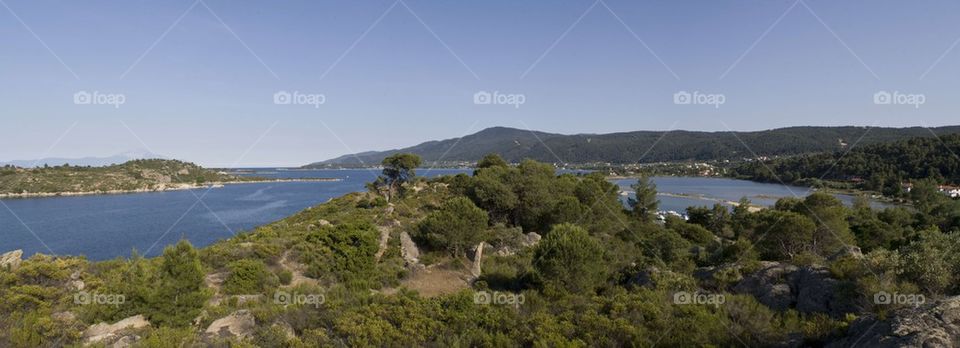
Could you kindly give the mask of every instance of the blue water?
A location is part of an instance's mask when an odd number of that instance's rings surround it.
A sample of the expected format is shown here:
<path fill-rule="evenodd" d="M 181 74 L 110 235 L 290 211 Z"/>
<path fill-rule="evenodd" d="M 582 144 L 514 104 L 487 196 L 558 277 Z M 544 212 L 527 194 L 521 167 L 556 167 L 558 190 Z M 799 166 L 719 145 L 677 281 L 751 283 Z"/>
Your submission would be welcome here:
<path fill-rule="evenodd" d="M 305 182 L 238 184 L 221 188 L 133 194 L 23 199 L 6 199 L 2 201 L 9 209 L 0 204 L 0 252 L 22 248 L 27 256 L 36 253 L 62 255 L 84 255 L 93 261 L 128 256 L 135 249 L 147 256 L 159 255 L 164 247 L 185 238 L 200 247 L 291 215 L 306 208 L 350 192 L 365 190 L 364 184 L 373 180 L 378 172 L 374 170 L 294 170 L 256 169 L 243 174 L 275 178 L 341 178 L 339 182 Z M 681 212 L 691 205 L 713 205 L 716 199 L 734 201 L 745 195 L 757 204 L 772 205 L 777 197 L 790 197 L 793 193 L 802 196 L 810 192 L 805 188 L 792 186 L 789 190 L 780 185 L 725 179 L 669 177 L 653 178 L 661 192 L 681 193 L 703 195 L 705 199 L 667 197 L 661 196 L 661 209 Z M 426 176 L 448 175 L 472 172 L 467 169 L 422 169 L 417 173 Z M 626 189 L 635 180 L 621 180 L 617 182 Z"/>
<path fill-rule="evenodd" d="M 94 261 L 129 255 L 134 248 L 144 255 L 152 256 L 160 254 L 165 246 L 186 238 L 196 246 L 204 246 L 246 230 L 281 219 L 304 209 L 350 192 L 365 190 L 364 184 L 373 180 L 378 171 L 358 170 L 341 170 L 279 171 L 270 169 L 248 174 L 276 178 L 341 178 L 339 182 L 309 182 L 263 183 L 227 185 L 221 188 L 131 194 L 2 200 L 10 210 L 0 205 L 0 253 L 15 249 L 23 249 L 26 255 L 38 253 L 61 255 L 84 255 Z M 428 171 L 422 169 L 418 174 L 429 176 L 472 172 L 469 170 L 436 169 Z"/>
<path fill-rule="evenodd" d="M 742 197 L 746 197 L 754 204 L 764 206 L 773 206 L 778 199 L 786 197 L 804 197 L 814 192 L 811 188 L 723 178 L 689 177 L 652 177 L 652 181 L 656 184 L 659 192 L 660 210 L 683 212 L 690 206 L 712 206 L 716 203 L 736 202 Z M 636 183 L 636 179 L 614 180 L 624 191 L 632 191 L 629 186 Z M 847 205 L 851 205 L 855 197 L 849 195 L 837 194 L 835 196 Z M 872 201 L 872 206 L 876 208 L 884 208 L 892 205 Z M 672 196 L 668 194 L 679 194 L 685 197 Z"/>

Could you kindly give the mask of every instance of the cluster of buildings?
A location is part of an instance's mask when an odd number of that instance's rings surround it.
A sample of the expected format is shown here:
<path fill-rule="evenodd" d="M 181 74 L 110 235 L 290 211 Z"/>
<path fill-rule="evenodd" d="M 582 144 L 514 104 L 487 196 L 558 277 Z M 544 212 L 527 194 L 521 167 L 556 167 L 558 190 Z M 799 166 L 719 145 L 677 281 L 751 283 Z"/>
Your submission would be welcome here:
<path fill-rule="evenodd" d="M 941 192 L 947 195 L 952 198 L 960 198 L 960 187 L 947 185 L 943 185 L 939 186 L 940 193 Z"/>
<path fill-rule="evenodd" d="M 960 187 L 951 185 L 939 185 L 939 191 L 944 194 L 952 198 L 960 198 Z M 910 183 L 903 183 L 902 186 L 907 192 L 911 192 L 913 185 Z"/>

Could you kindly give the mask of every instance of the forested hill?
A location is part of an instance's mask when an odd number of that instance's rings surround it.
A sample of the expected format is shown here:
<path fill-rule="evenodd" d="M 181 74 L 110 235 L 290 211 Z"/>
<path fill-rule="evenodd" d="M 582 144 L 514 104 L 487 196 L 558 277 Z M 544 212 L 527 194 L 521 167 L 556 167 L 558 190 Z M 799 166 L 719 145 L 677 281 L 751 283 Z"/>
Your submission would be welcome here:
<path fill-rule="evenodd" d="M 772 160 L 765 163 L 744 163 L 735 169 L 735 175 L 754 180 L 765 181 L 803 182 L 816 185 L 820 179 L 846 182 L 864 189 L 880 191 L 888 195 L 900 194 L 902 183 L 928 178 L 940 184 L 960 184 L 960 133 L 935 138 L 913 138 L 889 143 L 858 146 L 848 151 L 827 152 Z"/>
<path fill-rule="evenodd" d="M 65 194 L 83 194 L 138 191 L 157 191 L 195 187 L 207 182 L 215 182 L 236 181 L 240 178 L 203 168 L 195 164 L 175 160 L 147 159 L 129 161 L 123 164 L 100 167 L 86 167 L 65 165 L 52 167 L 24 168 L 9 166 L 0 167 L 0 196 L 25 197 Z"/>
<path fill-rule="evenodd" d="M 914 137 L 931 137 L 931 131 L 922 127 L 904 128 L 869 128 L 848 126 L 844 127 L 794 127 L 752 132 L 643 131 L 602 134 L 586 134 L 564 135 L 502 127 L 488 128 L 477 133 L 458 138 L 427 142 L 407 148 L 384 151 L 372 151 L 349 155 L 311 164 L 305 167 L 329 167 L 379 164 L 384 157 L 401 152 L 419 154 L 426 162 L 443 161 L 476 161 L 489 153 L 497 153 L 512 163 L 527 158 L 548 162 L 558 162 L 557 157 L 567 163 L 585 163 L 598 162 L 621 163 L 738 159 L 753 157 L 747 147 L 760 156 L 789 155 L 840 150 L 854 143 L 863 136 L 860 145 L 888 142 Z M 932 128 L 935 134 L 960 133 L 960 126 Z"/>

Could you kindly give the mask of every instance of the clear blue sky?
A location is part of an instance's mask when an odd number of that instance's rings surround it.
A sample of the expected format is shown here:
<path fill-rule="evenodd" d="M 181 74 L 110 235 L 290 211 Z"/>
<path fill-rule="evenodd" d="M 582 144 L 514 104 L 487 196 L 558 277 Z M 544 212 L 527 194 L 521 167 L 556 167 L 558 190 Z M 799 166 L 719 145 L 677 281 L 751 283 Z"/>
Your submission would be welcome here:
<path fill-rule="evenodd" d="M 140 148 L 210 166 L 299 165 L 351 152 L 402 147 L 428 140 L 450 138 L 497 125 L 564 133 L 597 133 L 647 129 L 756 130 L 796 125 L 932 126 L 959 123 L 960 48 L 948 51 L 960 38 L 960 3 L 953 1 L 808 0 L 694 1 L 503 1 L 375 0 L 243 1 L 203 0 L 127 1 L 0 0 L 0 113 L 4 131 L 0 141 L 0 160 L 58 157 L 103 156 Z M 703 105 L 675 105 L 673 95 L 679 91 L 723 94 L 727 101 L 718 109 Z M 525 103 L 518 108 L 507 105 L 474 105 L 473 93 L 484 90 L 524 95 Z M 873 93 L 883 90 L 924 95 L 922 107 L 873 104 Z M 282 90 L 325 95 L 325 105 L 274 105 L 273 94 Z M 73 98 L 78 91 L 122 94 L 126 101 L 118 109 L 108 105 L 75 105 Z"/>

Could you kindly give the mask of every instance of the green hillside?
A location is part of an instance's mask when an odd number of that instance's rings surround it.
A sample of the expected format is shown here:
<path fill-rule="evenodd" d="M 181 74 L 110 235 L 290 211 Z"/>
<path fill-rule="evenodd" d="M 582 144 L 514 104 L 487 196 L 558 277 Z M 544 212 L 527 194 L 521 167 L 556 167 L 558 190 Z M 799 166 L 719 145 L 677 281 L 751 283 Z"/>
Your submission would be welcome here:
<path fill-rule="evenodd" d="M 0 194 L 39 194 L 101 192 L 147 190 L 160 190 L 213 182 L 236 181 L 237 177 L 206 169 L 192 163 L 173 160 L 149 159 L 147 160 L 134 160 L 122 164 L 103 167 L 82 167 L 65 165 L 53 167 L 23 168 L 9 166 L 0 168 Z"/>
<path fill-rule="evenodd" d="M 312 168 L 367 165 L 375 165 L 389 155 L 402 152 L 418 154 L 428 163 L 440 160 L 447 162 L 476 162 L 487 153 L 497 153 L 507 160 L 515 163 L 527 158 L 550 163 L 562 162 L 569 163 L 594 163 L 598 162 L 620 164 L 643 162 L 658 162 L 696 160 L 736 160 L 754 157 L 750 150 L 761 156 L 791 155 L 816 152 L 841 150 L 860 139 L 859 144 L 875 144 L 915 137 L 931 137 L 931 131 L 926 128 L 874 128 L 856 127 L 794 127 L 752 132 L 641 131 L 617 133 L 564 135 L 501 127 L 494 127 L 460 138 L 432 141 L 401 149 L 353 154 L 307 165 Z M 960 125 L 931 129 L 936 134 L 960 133 Z"/>
<path fill-rule="evenodd" d="M 796 183 L 816 185 L 826 184 L 822 181 L 831 181 L 852 187 L 882 192 L 887 195 L 898 195 L 904 192 L 901 185 L 923 179 L 930 179 L 939 184 L 960 184 L 960 133 L 933 138 L 913 138 L 889 143 L 860 145 L 848 151 L 836 151 L 774 159 L 769 161 L 744 163 L 733 169 L 733 175 L 758 181 Z"/>
<path fill-rule="evenodd" d="M 832 196 L 818 192 L 804 199 L 782 199 L 774 208 L 755 211 L 742 204 L 731 212 L 724 208 L 691 208 L 689 221 L 673 217 L 656 219 L 656 188 L 639 181 L 634 190 L 643 193 L 625 210 L 616 187 L 600 175 L 557 175 L 552 165 L 530 161 L 511 167 L 491 156 L 475 174 L 425 179 L 414 175 L 417 159 L 410 156 L 387 161 L 384 176 L 364 192 L 352 193 L 199 250 L 185 241 L 166 247 L 162 256 L 91 262 L 79 257 L 1 255 L 0 262 L 0 347 L 135 345 L 139 347 L 561 347 L 841 346 L 864 345 L 920 346 L 919 341 L 947 347 L 942 338 L 957 330 L 955 319 L 960 302 L 960 220 L 943 219 L 944 212 L 957 211 L 959 201 L 938 200 L 936 209 L 916 211 L 899 208 L 878 211 L 863 203 L 849 209 Z M 910 325 L 911 335 L 899 335 L 902 325 Z"/>

